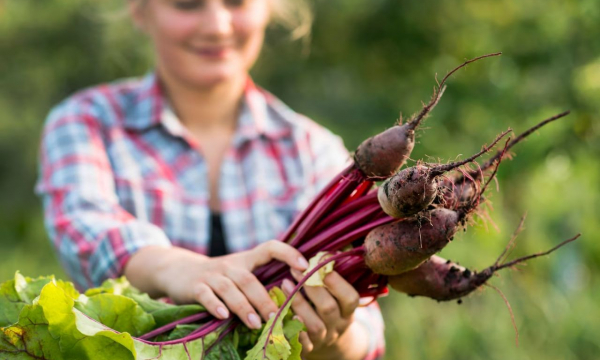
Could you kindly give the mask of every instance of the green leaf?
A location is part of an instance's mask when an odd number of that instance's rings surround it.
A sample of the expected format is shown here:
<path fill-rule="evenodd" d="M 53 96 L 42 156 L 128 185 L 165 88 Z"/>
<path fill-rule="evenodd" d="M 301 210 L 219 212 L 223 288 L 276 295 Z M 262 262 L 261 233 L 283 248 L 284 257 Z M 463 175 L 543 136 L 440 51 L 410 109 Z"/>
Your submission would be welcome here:
<path fill-rule="evenodd" d="M 146 293 L 142 295 L 134 295 L 130 297 L 139 304 L 142 309 L 153 316 L 156 323 L 156 327 L 159 327 L 189 316 L 205 311 L 205 308 L 198 304 L 177 305 L 169 304 L 151 299 Z"/>
<path fill-rule="evenodd" d="M 91 297 L 99 294 L 103 294 L 107 293 L 126 296 L 133 293 L 136 294 L 142 293 L 139 290 L 132 286 L 125 277 L 121 277 L 116 279 L 108 279 L 103 282 L 99 287 L 88 289 L 85 293 L 86 296 Z"/>
<path fill-rule="evenodd" d="M 290 337 L 289 340 L 291 348 L 290 353 L 290 355 L 288 359 L 293 360 L 301 360 L 301 358 L 302 346 L 299 340 L 299 337 L 300 333 L 298 332 Z"/>
<path fill-rule="evenodd" d="M 152 299 L 146 294 L 141 292 L 130 284 L 125 277 L 115 279 L 110 279 L 105 281 L 100 287 L 87 290 L 85 295 L 91 298 L 106 293 L 125 296 L 133 300 L 147 313 L 151 314 L 154 318 L 156 328 L 188 316 L 196 314 L 205 310 L 205 308 L 198 304 L 176 305 L 166 303 L 162 301 Z"/>
<path fill-rule="evenodd" d="M 26 304 L 19 296 L 15 288 L 15 280 L 10 280 L 0 284 L 0 326 L 7 326 L 18 321 L 19 314 L 21 310 Z"/>
<path fill-rule="evenodd" d="M 325 285 L 323 281 L 326 275 L 333 271 L 335 261 L 331 261 L 316 272 L 305 282 L 305 286 L 317 286 L 324 287 Z M 327 259 L 327 257 L 332 255 L 328 252 L 319 252 L 309 260 L 309 266 L 307 270 L 305 270 L 304 275 L 306 275 L 313 269 L 319 265 L 319 263 Z"/>
<path fill-rule="evenodd" d="M 257 342 L 262 332 L 264 326 L 259 329 L 250 329 L 244 326 L 238 326 L 235 331 L 238 341 L 238 348 L 248 350 L 252 348 Z"/>
<path fill-rule="evenodd" d="M 269 290 L 269 294 L 274 303 L 279 307 L 280 307 L 285 303 L 286 297 L 282 290 L 278 287 L 275 286 Z"/>
<path fill-rule="evenodd" d="M 260 337 L 256 344 L 247 354 L 245 360 L 300 360 L 298 349 L 300 345 L 296 337 L 293 348 L 285 335 L 283 323 L 285 318 L 289 318 L 288 313 L 290 312 L 291 300 L 282 308 L 280 316 L 271 318 L 264 327 Z M 295 324 L 287 326 L 290 333 L 296 331 L 299 327 Z M 280 298 L 278 291 L 274 289 L 273 293 L 276 299 Z M 272 333 L 268 333 L 272 327 Z M 297 336 L 292 335 L 292 339 Z"/>
<path fill-rule="evenodd" d="M 87 311 L 101 309 L 103 313 L 106 308 L 111 307 L 123 316 L 123 322 L 115 317 L 108 321 L 113 326 L 138 326 L 139 316 L 135 314 L 140 308 L 130 299 L 120 295 L 111 294 L 105 291 L 98 291 L 90 298 L 82 295 L 77 301 L 73 297 L 73 288 L 57 281 L 50 281 L 42 288 L 39 296 L 33 300 L 33 305 L 24 304 L 17 322 L 11 326 L 0 328 L 0 359 L 50 359 L 54 360 L 73 359 L 82 360 L 143 359 L 180 360 L 203 359 L 205 349 L 213 343 L 220 336 L 217 330 L 204 338 L 181 344 L 162 346 L 135 340 L 128 332 L 119 332 L 100 323 L 76 308 L 76 305 Z M 193 330 L 198 325 L 184 325 L 172 332 L 172 336 L 181 337 Z M 233 350 L 237 351 L 234 343 L 229 340 L 230 344 L 220 344 L 219 353 L 230 354 Z M 19 299 L 13 281 L 6 288 L 15 299 Z M 142 311 L 148 321 L 152 317 Z M 240 356 L 226 359 L 237 360 Z M 126 325 L 128 321 L 132 324 Z"/>
<path fill-rule="evenodd" d="M 23 307 L 17 324 L 0 329 L 0 359 L 21 359 L 25 360 L 34 359 L 44 359 L 61 360 L 64 358 L 57 343 L 48 330 L 48 324 L 40 305 L 27 305 Z"/>
<path fill-rule="evenodd" d="M 83 295 L 75 302 L 75 308 L 94 319 L 111 328 L 120 332 L 127 332 L 134 336 L 140 336 L 152 330 L 155 326 L 155 322 L 153 316 L 147 313 L 134 301 L 127 297 L 119 295 L 105 293 L 90 297 Z"/>
<path fill-rule="evenodd" d="M 53 276 L 44 277 L 40 277 L 36 279 L 25 277 L 18 272 L 15 273 L 14 285 L 15 289 L 18 294 L 20 299 L 24 302 L 28 304 L 32 304 L 33 300 L 39 295 L 43 287 L 48 283 L 55 279 Z"/>
<path fill-rule="evenodd" d="M 16 323 L 19 318 L 19 314 L 25 305 L 32 304 L 33 300 L 40 294 L 42 288 L 48 283 L 54 280 L 54 276 L 41 277 L 34 279 L 25 277 L 16 271 L 15 278 L 0 285 L 0 327 Z M 61 282 L 66 289 L 68 283 Z M 75 297 L 79 295 L 70 284 L 75 293 Z"/>
<path fill-rule="evenodd" d="M 233 335 L 229 335 L 225 337 L 208 352 L 203 360 L 241 360 L 240 354 L 238 352 L 237 348 L 233 339 Z"/>
<path fill-rule="evenodd" d="M 286 296 L 283 292 L 279 287 L 274 287 L 269 290 L 269 294 L 271 298 L 275 303 L 278 307 L 280 307 L 284 304 L 286 300 Z M 291 320 L 293 316 L 293 312 L 290 308 L 287 312 L 287 313 L 281 315 L 284 317 L 284 325 L 286 322 L 286 320 Z"/>
<path fill-rule="evenodd" d="M 283 331 L 286 338 L 290 339 L 295 335 L 299 334 L 301 331 L 305 331 L 306 329 L 304 325 L 301 321 L 295 319 L 291 319 L 283 322 Z"/>

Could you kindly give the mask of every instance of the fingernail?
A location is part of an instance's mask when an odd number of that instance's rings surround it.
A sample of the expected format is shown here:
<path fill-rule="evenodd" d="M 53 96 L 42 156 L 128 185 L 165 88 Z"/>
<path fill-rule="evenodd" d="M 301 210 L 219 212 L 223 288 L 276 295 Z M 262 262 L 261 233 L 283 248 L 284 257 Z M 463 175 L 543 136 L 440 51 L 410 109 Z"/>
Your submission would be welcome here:
<path fill-rule="evenodd" d="M 271 312 L 270 314 L 269 312 L 268 318 L 270 319 L 274 317 L 276 313 L 275 312 Z"/>
<path fill-rule="evenodd" d="M 307 269 L 309 265 L 307 261 L 304 257 L 299 257 L 298 259 L 298 263 L 303 270 Z"/>
<path fill-rule="evenodd" d="M 284 279 L 282 283 L 282 287 L 286 294 L 290 294 L 293 290 L 293 286 L 291 282 L 287 279 Z"/>
<path fill-rule="evenodd" d="M 216 311 L 219 316 L 223 319 L 225 319 L 229 317 L 229 313 L 228 312 L 225 308 L 221 307 L 218 307 Z"/>
<path fill-rule="evenodd" d="M 256 329 L 260 329 L 261 325 L 261 322 L 259 318 L 256 314 L 251 313 L 251 314 L 248 315 L 248 320 L 252 327 Z"/>

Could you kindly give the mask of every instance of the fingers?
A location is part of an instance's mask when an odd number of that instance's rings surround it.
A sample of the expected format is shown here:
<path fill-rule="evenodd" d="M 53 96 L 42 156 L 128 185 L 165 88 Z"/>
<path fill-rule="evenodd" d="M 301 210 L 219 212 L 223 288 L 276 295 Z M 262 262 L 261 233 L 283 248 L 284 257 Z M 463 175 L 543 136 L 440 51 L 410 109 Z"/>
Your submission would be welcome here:
<path fill-rule="evenodd" d="M 360 297 L 358 293 L 351 284 L 346 281 L 340 274 L 334 271 L 328 274 L 324 279 L 324 283 L 329 291 L 336 299 L 339 305 L 340 313 L 341 317 L 346 318 L 350 318 L 359 305 Z"/>
<path fill-rule="evenodd" d="M 299 333 L 299 342 L 300 342 L 302 346 L 302 351 L 301 356 L 303 359 L 314 350 L 314 345 L 305 331 L 303 331 Z M 304 324 L 303 320 L 300 316 L 296 315 L 293 318 L 298 320 Z"/>
<path fill-rule="evenodd" d="M 347 319 L 351 316 L 359 305 L 360 297 L 358 293 L 351 284 L 346 281 L 340 274 L 334 271 L 326 275 L 323 281 L 327 288 L 306 286 L 305 291 L 311 301 L 317 305 L 317 310 L 321 309 L 320 314 L 331 317 L 336 318 L 335 310 L 339 310 L 339 317 Z M 303 274 L 292 270 L 292 275 L 298 280 L 302 279 Z M 332 296 L 334 301 L 331 301 Z"/>
<path fill-rule="evenodd" d="M 203 283 L 199 283 L 195 286 L 194 293 L 194 297 L 196 301 L 204 306 L 209 313 L 217 318 L 221 319 L 225 319 L 229 317 L 229 312 L 226 307 L 220 299 L 216 296 L 211 288 L 207 285 Z"/>
<path fill-rule="evenodd" d="M 302 351 L 301 355 L 303 359 L 304 358 L 313 351 L 314 347 L 314 346 L 306 332 L 301 332 L 299 335 L 299 340 L 302 345 Z"/>
<path fill-rule="evenodd" d="M 277 305 L 273 302 L 265 288 L 252 273 L 244 269 L 238 268 L 230 268 L 228 271 L 228 275 L 247 298 L 252 306 L 258 311 L 263 319 L 267 322 L 272 312 L 276 313 L 278 309 Z"/>
<path fill-rule="evenodd" d="M 261 325 L 260 317 L 256 313 L 246 297 L 234 283 L 232 280 L 226 277 L 221 276 L 212 278 L 208 281 L 208 285 L 213 289 L 214 293 L 224 300 L 228 308 L 239 317 L 242 322 L 252 329 L 259 329 Z"/>
<path fill-rule="evenodd" d="M 327 335 L 327 328 L 324 322 L 321 318 L 315 311 L 309 302 L 304 298 L 300 292 L 299 292 L 294 295 L 291 307 L 295 314 L 301 318 L 307 329 L 308 335 L 312 343 L 322 343 L 325 339 Z M 286 279 L 282 284 L 282 291 L 288 296 L 293 290 L 294 286 L 291 281 Z"/>
<path fill-rule="evenodd" d="M 326 327 L 326 336 L 322 339 L 322 342 L 328 345 L 334 342 L 338 336 L 338 327 L 343 320 L 341 317 L 340 308 L 335 298 L 329 293 L 328 289 L 321 287 L 314 287 L 308 286 L 304 289 L 307 296 L 315 307 L 316 312 Z M 302 278 L 302 274 L 294 271 L 293 274 L 296 279 Z"/>
<path fill-rule="evenodd" d="M 251 271 L 260 266 L 268 263 L 273 259 L 275 259 L 285 263 L 293 269 L 304 271 L 308 266 L 308 262 L 298 250 L 291 246 L 283 242 L 275 240 L 271 240 L 260 245 L 251 250 L 253 256 L 249 257 L 246 257 L 250 272 Z"/>

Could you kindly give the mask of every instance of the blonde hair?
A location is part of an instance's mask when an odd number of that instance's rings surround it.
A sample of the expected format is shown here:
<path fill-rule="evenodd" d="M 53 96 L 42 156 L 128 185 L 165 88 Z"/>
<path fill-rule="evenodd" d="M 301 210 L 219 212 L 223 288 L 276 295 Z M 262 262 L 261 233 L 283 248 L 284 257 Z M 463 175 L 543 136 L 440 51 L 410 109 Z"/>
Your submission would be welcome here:
<path fill-rule="evenodd" d="M 312 10 L 309 5 L 305 0 L 269 0 L 271 8 L 271 21 L 276 24 L 283 26 L 291 31 L 291 38 L 294 40 L 302 39 L 307 40 L 310 38 L 313 16 Z"/>

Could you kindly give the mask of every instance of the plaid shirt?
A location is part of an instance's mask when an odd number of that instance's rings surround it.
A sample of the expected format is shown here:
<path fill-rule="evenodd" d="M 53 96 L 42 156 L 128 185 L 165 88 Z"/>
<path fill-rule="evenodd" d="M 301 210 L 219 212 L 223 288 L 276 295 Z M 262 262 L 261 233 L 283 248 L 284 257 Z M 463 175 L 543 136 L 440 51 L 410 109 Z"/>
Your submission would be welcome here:
<path fill-rule="evenodd" d="M 36 189 L 44 203 L 46 228 L 66 270 L 80 288 L 98 286 L 104 279 L 122 275 L 125 264 L 138 249 L 150 245 L 177 246 L 201 253 L 207 253 L 210 234 L 210 219 L 207 165 L 201 154 L 201 145 L 196 142 L 166 104 L 155 74 L 150 74 L 141 79 L 128 79 L 87 89 L 72 96 L 54 108 L 46 119 L 40 154 L 40 176 Z M 256 86 L 248 80 L 233 142 L 223 161 L 219 178 L 219 189 L 223 226 L 228 249 L 233 252 L 246 250 L 282 234 L 296 215 L 326 183 L 346 165 L 350 158 L 340 138 L 308 119 L 294 112 L 272 95 Z M 376 359 L 383 351 L 383 324 L 377 306 L 356 310 L 357 318 L 374 332 L 369 359 Z"/>

